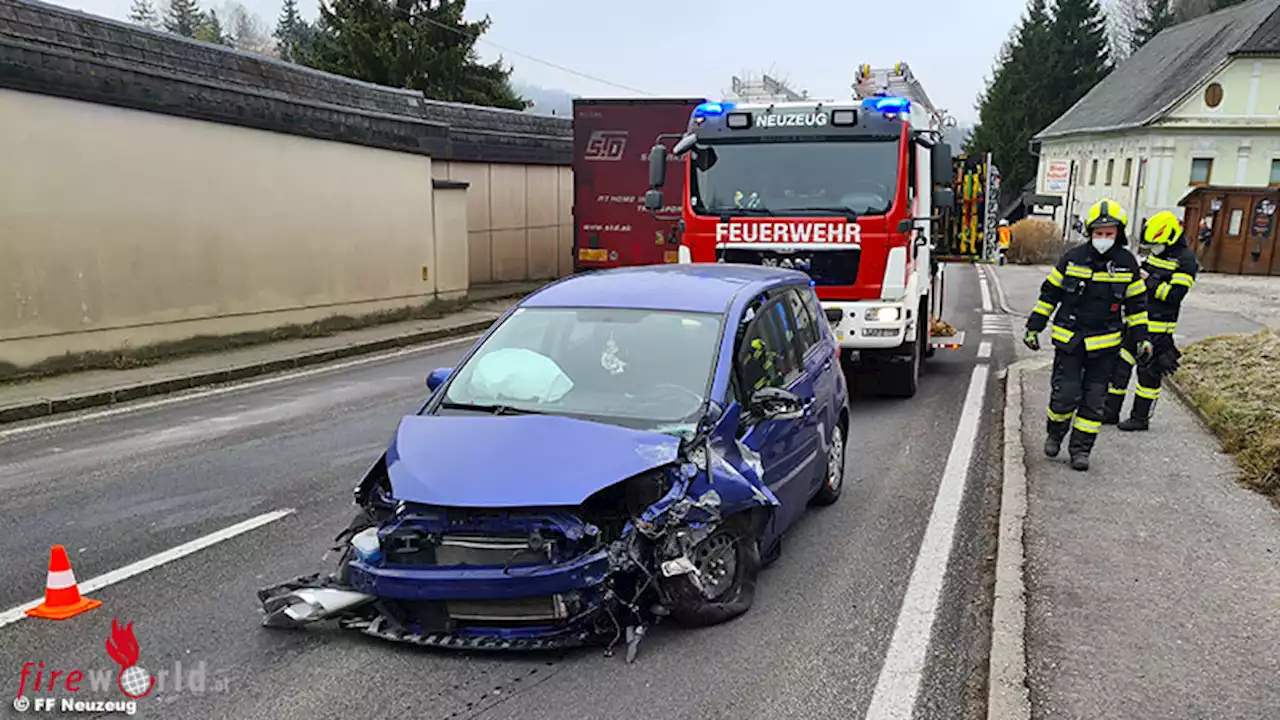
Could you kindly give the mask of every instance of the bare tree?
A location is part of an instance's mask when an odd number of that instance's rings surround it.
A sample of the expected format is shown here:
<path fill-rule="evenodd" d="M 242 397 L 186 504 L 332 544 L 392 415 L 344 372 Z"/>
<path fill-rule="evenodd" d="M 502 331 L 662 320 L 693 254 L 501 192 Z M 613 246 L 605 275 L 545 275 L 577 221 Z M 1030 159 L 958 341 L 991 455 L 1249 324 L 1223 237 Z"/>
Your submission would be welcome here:
<path fill-rule="evenodd" d="M 1148 0 L 1112 0 L 1106 6 L 1104 10 L 1108 20 L 1108 32 L 1112 57 L 1118 62 L 1125 60 L 1134 52 L 1141 43 L 1137 42 L 1137 35 L 1147 13 Z"/>
<path fill-rule="evenodd" d="M 233 0 L 224 3 L 223 12 L 233 45 L 240 49 L 261 54 L 271 54 L 274 48 L 274 44 L 267 32 L 263 21 L 240 3 Z"/>

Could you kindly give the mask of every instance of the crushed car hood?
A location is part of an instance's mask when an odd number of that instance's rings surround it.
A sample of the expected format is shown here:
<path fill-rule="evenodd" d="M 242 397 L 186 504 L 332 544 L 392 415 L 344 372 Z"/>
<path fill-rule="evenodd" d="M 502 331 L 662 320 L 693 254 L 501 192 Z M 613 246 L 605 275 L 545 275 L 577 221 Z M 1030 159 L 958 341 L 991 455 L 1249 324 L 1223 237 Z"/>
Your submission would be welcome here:
<path fill-rule="evenodd" d="M 680 441 L 677 437 L 553 415 L 493 416 L 411 416 L 403 418 L 385 457 L 393 498 L 416 503 L 458 507 L 514 507 L 578 505 L 596 492 L 642 472 L 675 462 Z"/>

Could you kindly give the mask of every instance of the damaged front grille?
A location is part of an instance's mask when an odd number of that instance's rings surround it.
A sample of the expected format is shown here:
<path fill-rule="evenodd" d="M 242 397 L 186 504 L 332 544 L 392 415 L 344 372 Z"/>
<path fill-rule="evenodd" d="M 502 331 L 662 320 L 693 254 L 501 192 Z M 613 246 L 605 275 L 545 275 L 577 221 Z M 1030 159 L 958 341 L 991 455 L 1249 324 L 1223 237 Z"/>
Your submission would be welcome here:
<path fill-rule="evenodd" d="M 420 566 L 459 566 L 514 567 L 548 563 L 552 558 L 555 543 L 536 534 L 519 534 L 511 533 L 498 535 L 450 534 L 435 536 L 411 527 L 402 527 L 387 536 L 383 541 L 385 557 L 390 564 Z"/>
<path fill-rule="evenodd" d="M 568 605 L 560 594 L 544 597 L 518 598 L 513 599 L 451 600 L 446 602 L 446 610 L 451 619 L 463 622 L 482 622 L 495 623 L 518 622 L 553 621 L 566 619 L 570 616 Z"/>

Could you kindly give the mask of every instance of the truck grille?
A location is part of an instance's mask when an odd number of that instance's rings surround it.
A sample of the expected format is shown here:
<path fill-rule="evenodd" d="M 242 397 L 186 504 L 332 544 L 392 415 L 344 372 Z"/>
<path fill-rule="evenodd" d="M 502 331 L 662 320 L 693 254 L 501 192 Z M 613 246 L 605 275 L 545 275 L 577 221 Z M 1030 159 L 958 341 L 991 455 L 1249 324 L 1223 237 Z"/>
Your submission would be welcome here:
<path fill-rule="evenodd" d="M 817 286 L 847 286 L 856 284 L 861 253 L 859 249 L 782 252 L 775 250 L 759 250 L 736 248 L 726 248 L 718 251 L 718 260 L 722 262 L 786 268 L 801 270 L 809 275 Z"/>

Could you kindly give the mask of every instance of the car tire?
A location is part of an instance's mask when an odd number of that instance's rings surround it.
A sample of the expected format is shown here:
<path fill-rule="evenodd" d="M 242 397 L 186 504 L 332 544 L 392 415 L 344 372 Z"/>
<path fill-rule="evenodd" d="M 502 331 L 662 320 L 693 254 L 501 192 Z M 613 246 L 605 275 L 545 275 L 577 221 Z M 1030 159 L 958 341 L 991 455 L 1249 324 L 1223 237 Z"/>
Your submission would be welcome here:
<path fill-rule="evenodd" d="M 708 560 L 731 547 L 733 562 L 731 578 L 714 597 L 708 597 L 690 575 L 679 575 L 664 579 L 664 586 L 670 602 L 671 615 L 675 621 L 687 627 L 704 627 L 726 622 L 747 612 L 753 603 L 756 581 L 761 568 L 760 552 L 749 514 L 741 513 L 726 519 L 691 550 L 691 560 L 705 570 L 708 564 L 696 557 L 700 550 L 709 553 Z"/>
<path fill-rule="evenodd" d="M 812 505 L 827 506 L 834 504 L 840 497 L 844 486 L 845 458 L 847 443 L 847 430 L 839 422 L 835 427 L 831 440 L 830 448 L 827 456 L 826 475 L 820 488 L 812 500 Z"/>

